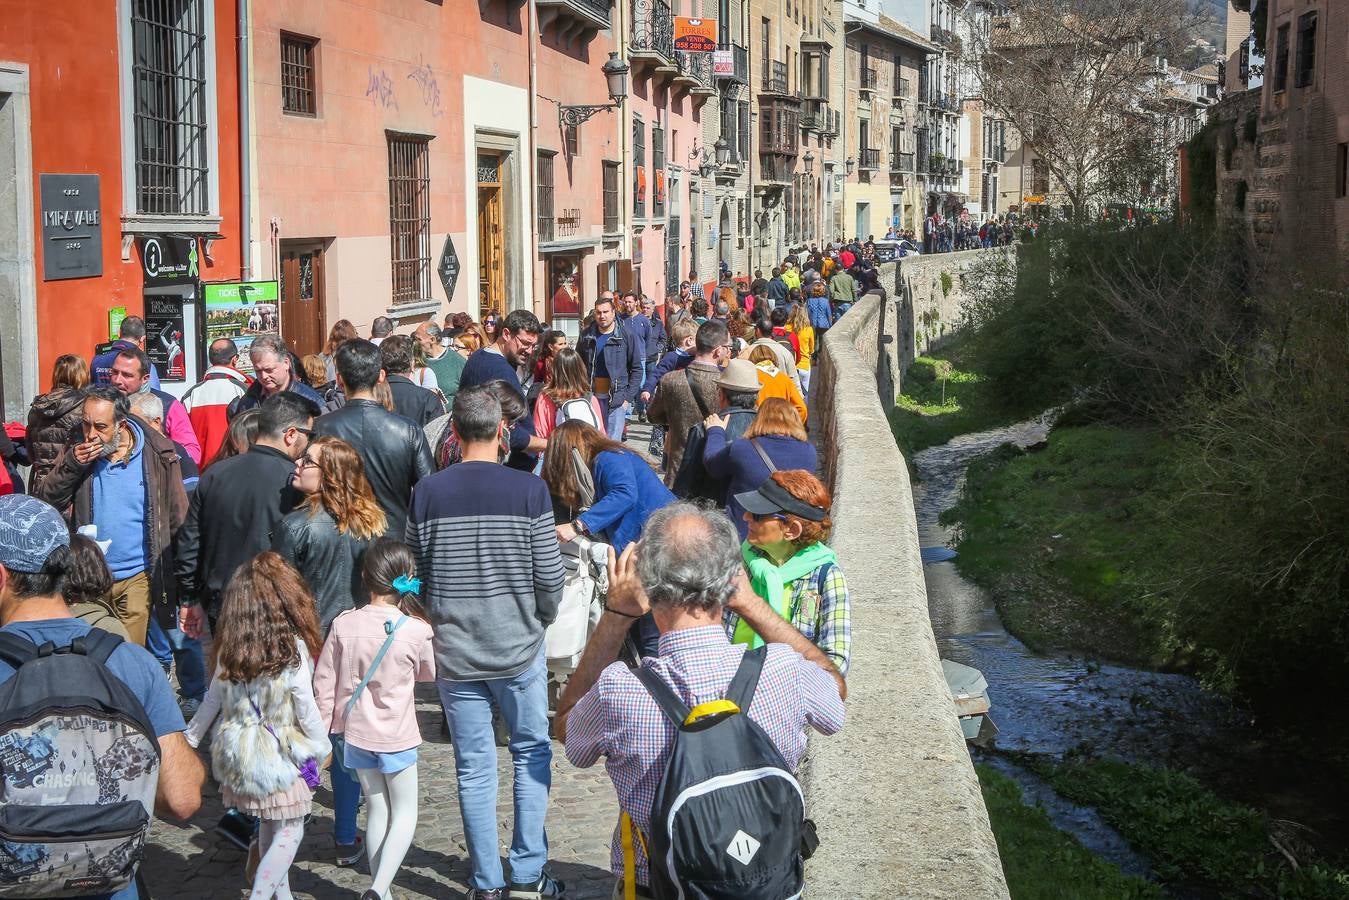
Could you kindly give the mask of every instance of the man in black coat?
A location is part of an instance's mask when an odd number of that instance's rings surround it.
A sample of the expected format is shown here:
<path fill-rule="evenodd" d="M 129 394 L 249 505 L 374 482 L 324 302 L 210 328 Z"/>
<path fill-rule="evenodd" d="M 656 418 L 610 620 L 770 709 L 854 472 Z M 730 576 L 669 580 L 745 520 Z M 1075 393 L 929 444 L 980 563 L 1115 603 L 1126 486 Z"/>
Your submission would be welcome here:
<path fill-rule="evenodd" d="M 375 386 L 385 377 L 379 348 L 369 341 L 353 338 L 341 345 L 336 352 L 337 380 L 347 398 L 344 407 L 319 418 L 314 427 L 315 434 L 335 436 L 351 444 L 362 457 L 367 479 L 388 520 L 387 536 L 402 540 L 413 486 L 421 479 L 434 471 L 432 454 L 421 426 L 384 408 L 374 397 Z"/>
<path fill-rule="evenodd" d="M 201 637 L 205 618 L 214 623 L 220 612 L 220 595 L 236 567 L 271 547 L 273 529 L 303 498 L 291 484 L 296 461 L 306 450 L 318 408 L 312 401 L 296 393 L 285 391 L 270 396 L 262 403 L 257 440 L 247 452 L 213 464 L 201 478 L 189 501 L 187 518 L 176 535 L 174 568 L 180 590 L 179 627 L 190 638 Z"/>
<path fill-rule="evenodd" d="M 431 421 L 445 414 L 446 410 L 442 401 L 434 392 L 414 382 L 411 378 L 413 363 L 413 343 L 411 337 L 395 335 L 387 338 L 379 345 L 381 361 L 392 396 L 396 413 L 414 422 L 423 428 Z"/>

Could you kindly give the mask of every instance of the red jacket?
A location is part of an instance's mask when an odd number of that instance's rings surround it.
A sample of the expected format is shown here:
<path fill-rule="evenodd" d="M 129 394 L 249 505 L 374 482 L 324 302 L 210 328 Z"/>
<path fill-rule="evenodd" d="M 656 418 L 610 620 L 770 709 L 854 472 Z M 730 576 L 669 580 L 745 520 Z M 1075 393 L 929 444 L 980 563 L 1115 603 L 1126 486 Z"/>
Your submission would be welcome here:
<path fill-rule="evenodd" d="M 252 379 L 232 367 L 226 366 L 213 366 L 206 371 L 202 380 L 192 387 L 181 399 L 188 412 L 190 422 L 201 444 L 203 472 L 214 459 L 228 432 L 227 410 L 231 402 L 244 394 L 252 383 Z"/>

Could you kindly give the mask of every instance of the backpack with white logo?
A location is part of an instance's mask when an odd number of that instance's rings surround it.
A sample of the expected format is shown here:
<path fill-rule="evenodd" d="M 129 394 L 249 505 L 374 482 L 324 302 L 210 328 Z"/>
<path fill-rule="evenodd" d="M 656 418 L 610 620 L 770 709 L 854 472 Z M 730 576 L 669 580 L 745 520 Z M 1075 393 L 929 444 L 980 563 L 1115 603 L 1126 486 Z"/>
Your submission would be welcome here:
<path fill-rule="evenodd" d="M 643 667 L 634 671 L 676 729 L 674 743 L 652 806 L 647 842 L 651 889 L 658 900 L 783 900 L 799 897 L 803 887 L 803 838 L 807 831 L 802 790 L 775 744 L 748 713 L 766 655 L 767 646 L 746 652 L 724 698 L 690 708 L 652 671 Z"/>
<path fill-rule="evenodd" d="M 591 401 L 592 395 L 587 394 L 586 396 L 565 401 L 557 409 L 555 417 L 555 426 L 571 420 L 582 421 L 604 432 L 604 427 L 595 414 Z"/>
<path fill-rule="evenodd" d="M 160 763 L 159 745 L 146 711 L 131 689 L 108 669 L 105 662 L 122 642 L 120 637 L 95 629 L 61 649 L 48 642 L 39 647 L 16 634 L 0 633 L 0 658 L 16 669 L 14 675 L 0 686 L 0 898 L 66 897 L 116 892 L 131 884 L 143 854 L 155 797 Z"/>

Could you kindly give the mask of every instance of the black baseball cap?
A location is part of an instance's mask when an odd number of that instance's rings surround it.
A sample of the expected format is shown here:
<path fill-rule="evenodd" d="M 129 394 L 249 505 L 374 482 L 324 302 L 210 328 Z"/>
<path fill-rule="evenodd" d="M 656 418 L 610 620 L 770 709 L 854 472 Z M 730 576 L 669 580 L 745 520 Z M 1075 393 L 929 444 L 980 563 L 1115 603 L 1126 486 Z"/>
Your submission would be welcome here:
<path fill-rule="evenodd" d="M 755 515 L 770 515 L 779 512 L 797 516 L 810 521 L 821 522 L 828 516 L 828 510 L 810 504 L 794 496 L 771 477 L 754 490 L 735 494 L 736 501 L 748 512 Z"/>

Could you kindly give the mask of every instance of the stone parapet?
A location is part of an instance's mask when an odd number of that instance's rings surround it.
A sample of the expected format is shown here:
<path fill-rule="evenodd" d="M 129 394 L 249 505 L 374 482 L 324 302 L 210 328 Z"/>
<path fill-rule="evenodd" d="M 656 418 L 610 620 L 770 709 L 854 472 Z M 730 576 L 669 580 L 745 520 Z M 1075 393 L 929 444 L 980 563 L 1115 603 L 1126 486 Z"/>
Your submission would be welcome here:
<path fill-rule="evenodd" d="M 809 812 L 820 828 L 821 845 L 807 865 L 807 896 L 826 898 L 948 898 L 1006 900 L 1008 892 L 980 790 L 942 672 L 929 617 L 912 493 L 907 470 L 889 427 L 884 406 L 892 403 L 902 357 L 897 327 L 899 305 L 876 293 L 866 295 L 826 334 L 812 380 L 813 420 L 826 479 L 833 493 L 833 546 L 848 580 L 852 602 L 853 645 L 846 726 L 838 736 L 812 739 L 803 779 Z"/>

